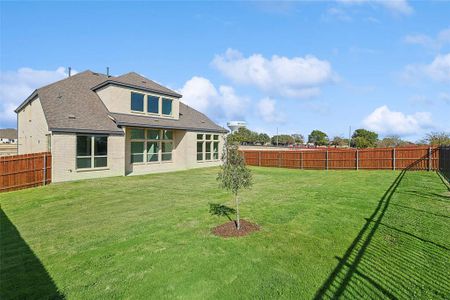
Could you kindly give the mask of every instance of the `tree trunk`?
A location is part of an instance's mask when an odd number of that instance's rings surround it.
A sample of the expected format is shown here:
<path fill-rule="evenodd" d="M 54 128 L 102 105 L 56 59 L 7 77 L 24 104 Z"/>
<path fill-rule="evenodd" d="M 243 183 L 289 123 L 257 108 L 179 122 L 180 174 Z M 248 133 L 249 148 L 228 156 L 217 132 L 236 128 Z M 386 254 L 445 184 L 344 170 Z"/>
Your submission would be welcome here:
<path fill-rule="evenodd" d="M 238 230 L 240 230 L 240 223 L 239 206 L 239 199 L 236 193 L 235 196 L 236 208 L 236 215 L 237 223 L 236 221 L 237 229 Z"/>

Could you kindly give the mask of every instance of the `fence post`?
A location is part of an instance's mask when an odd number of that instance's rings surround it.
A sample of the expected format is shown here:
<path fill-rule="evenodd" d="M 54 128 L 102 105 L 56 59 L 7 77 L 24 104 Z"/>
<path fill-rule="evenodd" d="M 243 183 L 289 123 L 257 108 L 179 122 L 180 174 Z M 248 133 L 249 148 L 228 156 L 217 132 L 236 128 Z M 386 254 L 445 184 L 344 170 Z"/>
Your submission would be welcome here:
<path fill-rule="evenodd" d="M 44 159 L 43 174 L 43 183 L 44 187 L 46 185 L 47 169 L 47 153 L 44 153 Z"/>
<path fill-rule="evenodd" d="M 301 169 L 303 169 L 303 152 L 300 152 L 301 158 Z"/>
<path fill-rule="evenodd" d="M 358 149 L 356 149 L 356 170 L 359 170 L 359 156 Z"/>
<path fill-rule="evenodd" d="M 396 150 L 394 146 L 393 151 L 393 170 L 396 170 Z"/>
<path fill-rule="evenodd" d="M 326 170 L 328 170 L 328 149 L 327 147 L 326 154 Z"/>
<path fill-rule="evenodd" d="M 280 153 L 281 153 L 279 150 L 278 155 L 278 167 L 281 167 L 281 157 Z"/>
<path fill-rule="evenodd" d="M 257 152 L 259 153 L 258 158 L 258 165 L 261 166 L 261 151 Z"/>
<path fill-rule="evenodd" d="M 429 147 L 428 150 L 428 171 L 431 171 L 432 164 L 432 160 L 431 156 L 432 154 L 431 147 Z"/>

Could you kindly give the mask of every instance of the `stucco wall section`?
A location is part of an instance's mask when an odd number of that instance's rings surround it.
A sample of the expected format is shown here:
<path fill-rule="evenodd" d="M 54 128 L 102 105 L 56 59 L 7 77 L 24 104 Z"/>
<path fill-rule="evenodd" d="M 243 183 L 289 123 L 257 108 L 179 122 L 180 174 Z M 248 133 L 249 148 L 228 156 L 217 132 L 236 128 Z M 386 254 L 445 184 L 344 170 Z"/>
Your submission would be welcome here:
<path fill-rule="evenodd" d="M 24 154 L 48 151 L 48 147 L 47 136 L 49 133 L 47 124 L 40 100 L 39 98 L 36 98 L 23 108 L 17 115 L 18 121 L 18 154 Z"/>
<path fill-rule="evenodd" d="M 76 170 L 76 134 L 72 133 L 54 133 L 52 136 L 52 181 L 57 182 L 92 178 L 116 176 L 121 176 L 125 175 L 125 136 L 111 135 L 108 138 L 108 165 L 106 169 L 92 170 Z"/>
<path fill-rule="evenodd" d="M 131 92 L 134 92 L 147 95 L 162 96 L 154 93 L 146 92 L 129 88 L 122 87 L 111 85 L 107 86 L 97 90 L 97 94 L 110 112 L 132 114 L 139 115 L 158 116 L 156 117 L 175 119 L 179 119 L 179 100 L 176 98 L 168 96 L 163 96 L 165 98 L 172 99 L 172 116 L 159 115 L 155 114 L 137 113 L 131 111 Z M 144 98 L 144 102 L 148 101 L 146 95 Z M 159 111 L 161 111 L 161 100 L 160 102 Z"/>

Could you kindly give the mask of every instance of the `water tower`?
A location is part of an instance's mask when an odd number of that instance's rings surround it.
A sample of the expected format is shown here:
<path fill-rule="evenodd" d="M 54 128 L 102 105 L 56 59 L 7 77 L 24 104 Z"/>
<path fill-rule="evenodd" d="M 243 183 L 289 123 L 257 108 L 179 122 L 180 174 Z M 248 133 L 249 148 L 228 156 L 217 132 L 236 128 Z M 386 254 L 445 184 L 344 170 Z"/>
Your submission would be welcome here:
<path fill-rule="evenodd" d="M 246 127 L 246 122 L 242 121 L 229 121 L 227 124 L 227 125 L 231 131 L 231 133 L 233 133 L 239 130 L 239 128 Z"/>

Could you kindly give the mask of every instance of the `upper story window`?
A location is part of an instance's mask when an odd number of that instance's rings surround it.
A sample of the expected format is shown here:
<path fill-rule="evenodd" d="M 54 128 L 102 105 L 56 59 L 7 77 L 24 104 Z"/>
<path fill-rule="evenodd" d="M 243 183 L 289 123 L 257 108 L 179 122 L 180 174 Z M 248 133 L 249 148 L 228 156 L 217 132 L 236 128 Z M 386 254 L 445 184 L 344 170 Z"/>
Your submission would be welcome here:
<path fill-rule="evenodd" d="M 172 99 L 162 98 L 162 114 L 165 115 L 172 115 Z"/>
<path fill-rule="evenodd" d="M 131 110 L 134 111 L 144 112 L 144 95 L 139 93 L 134 93 L 133 91 L 131 94 Z"/>
<path fill-rule="evenodd" d="M 77 135 L 76 154 L 76 169 L 86 169 L 107 167 L 107 155 L 108 149 L 107 140 L 108 140 L 107 136 L 83 135 Z"/>
<path fill-rule="evenodd" d="M 147 95 L 147 112 L 149 113 L 153 113 L 158 114 L 159 112 L 159 97 L 150 95 Z"/>
<path fill-rule="evenodd" d="M 156 95 L 146 95 L 139 93 L 131 92 L 131 112 L 141 112 L 154 115 L 154 114 L 158 115 L 167 116 L 173 116 L 173 99 L 161 97 Z"/>

